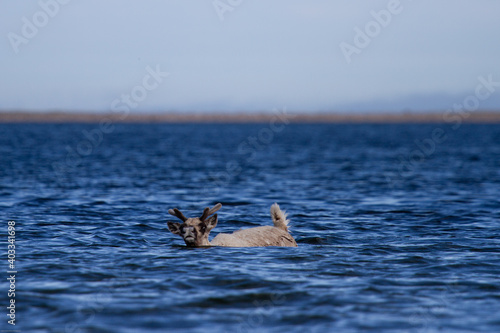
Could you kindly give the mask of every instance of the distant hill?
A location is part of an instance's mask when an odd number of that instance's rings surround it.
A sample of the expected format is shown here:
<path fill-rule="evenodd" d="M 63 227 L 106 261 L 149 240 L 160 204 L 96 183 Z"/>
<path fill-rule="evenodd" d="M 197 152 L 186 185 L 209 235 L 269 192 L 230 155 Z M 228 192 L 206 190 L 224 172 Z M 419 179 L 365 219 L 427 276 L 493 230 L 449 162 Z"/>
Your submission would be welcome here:
<path fill-rule="evenodd" d="M 353 111 L 366 113 L 410 111 L 414 112 L 421 111 L 425 111 L 446 110 L 452 108 L 455 103 L 461 104 L 468 95 L 466 94 L 436 94 L 417 94 L 405 97 L 392 99 L 383 99 L 367 101 L 363 101 L 338 105 L 336 109 L 344 111 Z M 481 102 L 479 109 L 484 110 L 500 110 L 500 93 L 494 93 L 487 99 Z"/>

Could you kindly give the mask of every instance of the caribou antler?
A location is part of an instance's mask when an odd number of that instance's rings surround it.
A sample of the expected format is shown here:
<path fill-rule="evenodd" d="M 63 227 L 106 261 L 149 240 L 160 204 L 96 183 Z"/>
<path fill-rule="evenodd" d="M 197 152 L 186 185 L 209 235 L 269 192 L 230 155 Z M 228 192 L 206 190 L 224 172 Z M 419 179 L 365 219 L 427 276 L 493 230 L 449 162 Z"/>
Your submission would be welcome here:
<path fill-rule="evenodd" d="M 176 208 L 172 209 L 170 209 L 168 210 L 169 214 L 178 218 L 184 222 L 188 219 L 183 215 L 183 213 L 181 212 Z"/>
<path fill-rule="evenodd" d="M 208 217 L 218 211 L 222 206 L 222 204 L 221 203 L 217 203 L 212 209 L 209 209 L 209 207 L 206 207 L 203 212 L 202 216 L 200 218 L 201 221 L 203 221 Z"/>

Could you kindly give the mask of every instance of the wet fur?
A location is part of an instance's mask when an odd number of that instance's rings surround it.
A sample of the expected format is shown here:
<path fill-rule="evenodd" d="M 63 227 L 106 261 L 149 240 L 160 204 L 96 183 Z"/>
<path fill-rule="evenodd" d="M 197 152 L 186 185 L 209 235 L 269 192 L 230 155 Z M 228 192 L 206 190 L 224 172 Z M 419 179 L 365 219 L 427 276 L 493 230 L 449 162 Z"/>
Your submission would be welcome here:
<path fill-rule="evenodd" d="M 288 231 L 288 220 L 285 212 L 281 211 L 277 203 L 271 205 L 271 216 L 274 226 L 264 226 L 235 231 L 231 234 L 218 234 L 210 243 L 208 239 L 210 231 L 216 226 L 218 221 L 217 214 L 209 218 L 206 217 L 221 208 L 221 204 L 217 204 L 211 211 L 206 208 L 201 218 L 185 218 L 178 209 L 169 210 L 170 214 L 179 218 L 185 222 L 181 224 L 179 223 L 168 222 L 169 231 L 183 238 L 187 246 L 193 247 L 212 246 L 239 247 L 258 247 L 269 246 L 292 247 L 297 247 L 297 243 Z"/>
<path fill-rule="evenodd" d="M 243 247 L 279 246 L 284 247 L 296 247 L 297 245 L 293 237 L 287 232 L 272 226 L 263 226 L 243 230 L 239 230 L 231 234 L 219 234 L 212 240 L 211 245 L 214 246 Z"/>

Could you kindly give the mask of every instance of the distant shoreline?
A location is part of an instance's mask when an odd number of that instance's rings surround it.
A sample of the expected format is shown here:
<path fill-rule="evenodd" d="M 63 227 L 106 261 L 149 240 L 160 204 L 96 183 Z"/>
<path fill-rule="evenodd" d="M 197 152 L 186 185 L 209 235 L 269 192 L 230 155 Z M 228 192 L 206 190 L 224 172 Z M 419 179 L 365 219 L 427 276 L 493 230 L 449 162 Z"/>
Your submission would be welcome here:
<path fill-rule="evenodd" d="M 270 121 L 277 116 L 271 112 L 263 113 L 145 113 L 131 113 L 127 115 L 107 113 L 63 112 L 0 112 L 0 123 L 97 123 L 102 122 L 125 123 L 264 123 Z M 293 123 L 399 123 L 455 123 L 456 118 L 465 123 L 500 123 L 500 112 L 488 111 L 480 111 L 470 112 L 469 116 L 444 112 L 400 113 L 298 113 L 288 112 L 287 120 Z"/>

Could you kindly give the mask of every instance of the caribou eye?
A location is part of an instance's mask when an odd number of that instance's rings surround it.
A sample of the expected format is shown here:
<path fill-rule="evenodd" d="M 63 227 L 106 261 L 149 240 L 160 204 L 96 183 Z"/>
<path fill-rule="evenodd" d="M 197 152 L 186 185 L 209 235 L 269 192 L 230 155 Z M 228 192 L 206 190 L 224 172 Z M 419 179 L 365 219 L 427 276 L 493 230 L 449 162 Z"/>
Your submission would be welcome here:
<path fill-rule="evenodd" d="M 201 225 L 200 226 L 200 230 L 201 232 L 205 232 L 206 228 L 207 227 L 203 224 Z"/>

